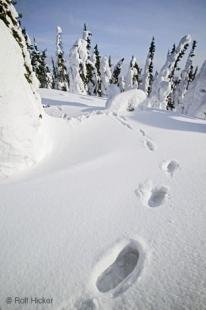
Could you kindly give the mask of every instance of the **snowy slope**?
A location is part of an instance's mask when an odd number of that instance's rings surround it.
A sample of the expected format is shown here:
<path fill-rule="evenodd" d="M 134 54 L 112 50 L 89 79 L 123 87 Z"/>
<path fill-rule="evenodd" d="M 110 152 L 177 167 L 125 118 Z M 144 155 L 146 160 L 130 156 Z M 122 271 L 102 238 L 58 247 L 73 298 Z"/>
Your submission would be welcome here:
<path fill-rule="evenodd" d="M 4 23 L 0 19 L 0 38 L 1 42 L 0 55 L 1 64 L 0 65 L 0 177 L 9 175 L 17 171 L 33 165 L 41 160 L 49 150 L 50 144 L 48 130 L 48 118 L 43 111 L 39 95 L 31 88 L 24 75 L 25 74 L 24 61 L 21 49 Z"/>
<path fill-rule="evenodd" d="M 88 309 L 114 310 L 177 309 L 206 309 L 206 266 L 205 262 L 206 252 L 205 238 L 206 234 L 205 220 L 206 216 L 206 167 L 205 163 L 206 153 L 206 121 L 176 115 L 178 114 L 154 110 L 132 112 L 119 116 L 113 111 L 104 110 L 105 101 L 80 95 L 42 90 L 43 102 L 51 105 L 44 109 L 59 118 L 51 129 L 50 134 L 53 141 L 53 152 L 33 170 L 0 185 L 0 244 L 1 248 L 0 265 L 0 306 L 3 310 L 12 309 L 18 310 L 31 309 L 83 310 Z M 5 300 L 9 296 L 27 296 L 53 298 L 53 305 L 16 304 L 6 305 Z"/>

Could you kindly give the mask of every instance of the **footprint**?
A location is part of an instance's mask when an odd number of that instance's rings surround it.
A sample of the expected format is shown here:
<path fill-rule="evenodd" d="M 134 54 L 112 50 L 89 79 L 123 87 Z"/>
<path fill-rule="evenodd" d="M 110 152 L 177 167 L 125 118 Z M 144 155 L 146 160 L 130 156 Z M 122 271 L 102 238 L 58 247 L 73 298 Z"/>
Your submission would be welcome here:
<path fill-rule="evenodd" d="M 99 274 L 96 280 L 96 287 L 100 293 L 111 293 L 114 298 L 129 288 L 136 279 L 140 273 L 142 269 L 143 265 L 144 255 L 142 250 L 140 246 L 136 240 L 130 240 L 120 246 L 118 244 L 115 249 L 112 249 L 111 254 L 105 258 L 105 264 L 100 261 L 100 268 L 104 270 Z"/>
<path fill-rule="evenodd" d="M 175 160 L 167 160 L 169 161 L 165 161 L 163 162 L 161 167 L 163 171 L 164 171 L 169 174 L 170 174 L 170 175 L 172 178 L 176 170 L 180 168 L 180 167 L 179 163 Z"/>
<path fill-rule="evenodd" d="M 150 140 L 148 139 L 144 141 L 144 145 L 151 151 L 155 151 L 156 149 L 156 145 Z"/>
<path fill-rule="evenodd" d="M 142 129 L 139 130 L 142 135 L 142 136 L 146 136 L 146 134 L 144 130 Z"/>
<path fill-rule="evenodd" d="M 78 310 L 98 310 L 99 307 L 98 306 L 97 300 L 94 298 L 82 298 L 80 299 L 76 302 L 75 307 Z"/>
<path fill-rule="evenodd" d="M 157 207 L 161 205 L 164 201 L 168 192 L 168 188 L 164 186 L 163 186 L 159 188 L 154 188 L 152 191 L 151 196 L 148 202 L 148 205 L 151 207 Z"/>
<path fill-rule="evenodd" d="M 149 180 L 144 183 L 139 185 L 138 189 L 135 190 L 135 193 L 140 199 L 144 205 L 151 207 L 157 207 L 163 204 L 168 194 L 168 188 L 164 186 L 158 187 L 153 187 L 152 181 Z"/>

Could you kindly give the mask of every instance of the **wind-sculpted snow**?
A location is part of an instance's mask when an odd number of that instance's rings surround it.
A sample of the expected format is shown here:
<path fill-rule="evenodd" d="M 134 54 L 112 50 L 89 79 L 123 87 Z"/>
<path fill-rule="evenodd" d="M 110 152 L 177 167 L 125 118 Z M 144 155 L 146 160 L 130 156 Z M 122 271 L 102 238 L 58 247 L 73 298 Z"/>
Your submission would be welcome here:
<path fill-rule="evenodd" d="M 50 126 L 50 134 L 53 142 L 52 151 L 49 156 L 30 171 L 0 186 L 0 243 L 1 247 L 0 264 L 0 307 L 4 310 L 14 309 L 13 305 L 6 305 L 5 301 L 8 296 L 35 296 L 53 297 L 53 306 L 38 305 L 39 310 L 111 310 L 192 309 L 196 310 L 205 309 L 206 300 L 205 287 L 206 227 L 205 223 L 206 213 L 205 203 L 206 199 L 205 161 L 206 155 L 205 141 L 206 121 L 178 115 L 177 113 L 147 109 L 120 113 L 105 109 L 105 100 L 100 98 L 72 94 L 68 92 L 41 90 L 46 112 L 53 116 L 54 126 Z M 37 309 L 29 304 L 16 305 L 17 310 Z"/>
<path fill-rule="evenodd" d="M 0 19 L 0 34 L 1 38 L 0 59 L 0 177 L 9 175 L 18 170 L 23 169 L 36 163 L 41 160 L 49 149 L 49 139 L 47 136 L 47 118 L 41 105 L 40 98 L 37 93 L 33 93 L 33 89 L 26 79 L 24 73 L 25 75 L 24 61 L 21 50 L 19 46 L 4 23 Z"/>

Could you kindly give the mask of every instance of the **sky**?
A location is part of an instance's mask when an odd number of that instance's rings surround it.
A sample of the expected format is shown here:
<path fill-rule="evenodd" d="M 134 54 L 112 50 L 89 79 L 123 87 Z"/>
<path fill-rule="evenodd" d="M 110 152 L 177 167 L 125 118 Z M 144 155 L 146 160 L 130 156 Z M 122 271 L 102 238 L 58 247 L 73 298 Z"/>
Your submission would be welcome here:
<path fill-rule="evenodd" d="M 114 63 L 124 56 L 127 63 L 133 54 L 136 57 L 140 65 L 144 66 L 145 61 L 150 43 L 153 35 L 155 37 L 156 49 L 154 63 L 157 70 L 164 64 L 168 50 L 171 49 L 174 43 L 178 44 L 181 37 L 186 34 L 191 34 L 193 39 L 197 40 L 198 44 L 196 51 L 195 64 L 200 66 L 202 62 L 206 59 L 206 0 L 140 0 L 43 0 L 17 0 L 17 10 L 23 14 L 22 23 L 25 27 L 31 38 L 35 37 L 40 49 L 47 49 L 48 56 L 55 55 L 55 45 L 56 25 L 62 26 L 63 32 L 63 41 L 65 54 L 65 58 L 68 58 L 69 50 L 76 40 L 81 37 L 84 22 L 93 34 L 92 39 L 92 45 L 98 44 L 101 55 L 111 55 Z"/>

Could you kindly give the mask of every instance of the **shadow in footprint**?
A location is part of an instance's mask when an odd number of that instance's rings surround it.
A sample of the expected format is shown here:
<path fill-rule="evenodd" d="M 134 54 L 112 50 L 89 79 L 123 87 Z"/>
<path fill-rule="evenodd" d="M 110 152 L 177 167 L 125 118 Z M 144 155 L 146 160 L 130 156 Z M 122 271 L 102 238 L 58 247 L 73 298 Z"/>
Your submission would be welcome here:
<path fill-rule="evenodd" d="M 161 205 L 164 201 L 168 192 L 168 189 L 167 188 L 163 186 L 163 187 L 153 189 L 151 195 L 150 199 L 148 201 L 148 205 L 151 207 L 157 207 Z"/>
<path fill-rule="evenodd" d="M 146 147 L 151 151 L 155 151 L 156 147 L 156 145 L 150 140 L 145 140 L 145 142 L 144 142 Z"/>
<path fill-rule="evenodd" d="M 166 199 L 168 192 L 168 188 L 165 186 L 157 187 L 153 187 L 153 183 L 151 180 L 147 180 L 146 182 L 139 184 L 138 188 L 135 191 L 135 193 L 145 206 L 153 207 L 157 207 L 163 204 L 165 199 Z"/>
<path fill-rule="evenodd" d="M 136 241 L 132 240 L 119 252 L 112 264 L 107 267 L 100 275 L 97 279 L 96 284 L 97 289 L 102 293 L 112 292 L 112 295 L 115 297 L 124 291 L 129 288 L 129 287 L 134 281 L 136 279 L 142 268 L 142 264 L 143 254 L 138 245 Z"/>
<path fill-rule="evenodd" d="M 163 170 L 167 173 L 168 173 L 172 178 L 176 170 L 180 168 L 180 167 L 179 163 L 175 160 L 170 160 L 163 162 L 162 166 L 162 170 Z"/>
<path fill-rule="evenodd" d="M 89 298 L 87 299 L 82 299 L 78 300 L 78 301 L 75 306 L 76 309 L 79 310 L 97 310 L 98 308 L 97 301 L 95 299 Z"/>

